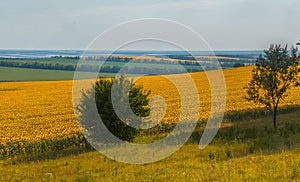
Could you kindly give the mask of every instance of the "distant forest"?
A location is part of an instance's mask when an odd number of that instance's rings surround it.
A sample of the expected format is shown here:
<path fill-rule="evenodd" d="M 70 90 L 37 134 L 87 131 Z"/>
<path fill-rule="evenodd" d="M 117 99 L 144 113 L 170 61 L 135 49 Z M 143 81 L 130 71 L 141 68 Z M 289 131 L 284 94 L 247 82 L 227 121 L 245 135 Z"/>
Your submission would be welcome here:
<path fill-rule="evenodd" d="M 86 61 L 86 64 L 80 65 L 78 66 L 77 64 L 81 57 L 67 57 L 57 56 L 49 58 L 29 59 L 4 58 L 0 58 L 0 66 L 5 67 L 31 68 L 36 69 L 58 70 L 75 71 L 75 70 L 87 72 L 94 72 L 98 71 L 98 66 L 96 66 L 100 61 L 105 62 L 101 68 L 100 72 L 107 73 L 117 73 L 123 67 L 124 71 L 134 74 L 142 74 L 146 72 L 154 72 L 158 74 L 167 74 L 189 72 L 194 72 L 203 71 L 199 64 L 198 60 L 191 56 L 171 55 L 165 57 L 155 57 L 139 58 L 120 56 L 111 56 L 107 57 L 103 56 L 82 58 L 82 61 Z M 246 58 L 222 58 L 218 60 L 223 68 L 238 67 L 249 65 L 253 64 L 253 60 Z M 201 65 L 205 67 L 204 69 L 207 70 L 215 69 L 218 67 L 213 63 L 212 58 L 205 57 L 201 57 Z M 133 60 L 133 65 L 136 64 L 136 66 L 124 67 L 125 63 L 131 62 L 129 61 Z M 186 69 L 184 70 L 176 68 L 177 63 L 181 65 Z M 141 63 L 149 64 L 145 66 L 141 66 Z"/>

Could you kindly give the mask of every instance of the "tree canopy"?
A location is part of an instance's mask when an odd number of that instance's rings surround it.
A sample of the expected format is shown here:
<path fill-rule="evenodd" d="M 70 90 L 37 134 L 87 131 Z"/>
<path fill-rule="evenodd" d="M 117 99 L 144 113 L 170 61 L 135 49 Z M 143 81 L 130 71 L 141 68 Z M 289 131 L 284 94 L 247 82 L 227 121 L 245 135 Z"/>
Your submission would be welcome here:
<path fill-rule="evenodd" d="M 116 78 L 98 78 L 93 88 L 93 89 L 82 92 L 83 96 L 81 100 L 81 104 L 78 108 L 81 114 L 81 120 L 80 118 L 81 125 L 87 130 L 92 131 L 95 126 L 101 127 L 99 126 L 105 127 L 115 136 L 122 140 L 128 141 L 132 141 L 139 130 L 135 128 L 128 125 L 131 122 L 132 118 L 128 117 L 125 122 L 119 118 L 113 105 L 112 98 L 119 99 L 120 108 L 126 107 L 126 103 L 123 103 L 129 100 L 130 109 L 132 109 L 133 113 L 140 118 L 148 116 L 150 114 L 149 101 L 150 101 L 148 97 L 151 91 L 145 91 L 142 86 L 134 85 L 132 80 L 125 79 L 124 76 L 121 76 Z M 98 139 L 105 142 L 106 133 L 102 133 Z M 99 114 L 104 125 L 100 124 L 95 115 Z M 97 111 L 93 109 L 96 102 Z M 115 91 L 112 91 L 115 83 Z M 100 132 L 105 130 L 99 129 Z M 124 97 L 130 98 L 128 100 Z"/>

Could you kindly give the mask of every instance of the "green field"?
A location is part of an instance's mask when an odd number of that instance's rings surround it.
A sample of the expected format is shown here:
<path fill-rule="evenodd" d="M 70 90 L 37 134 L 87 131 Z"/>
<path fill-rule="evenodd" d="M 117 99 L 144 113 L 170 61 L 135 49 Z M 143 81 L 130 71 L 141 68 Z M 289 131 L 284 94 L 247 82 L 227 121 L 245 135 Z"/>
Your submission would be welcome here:
<path fill-rule="evenodd" d="M 24 81 L 53 80 L 68 80 L 73 79 L 73 74 L 75 74 L 71 71 L 67 71 L 47 70 L 36 69 L 22 68 L 18 68 L 4 67 L 0 67 L 0 80 L 3 81 Z"/>
<path fill-rule="evenodd" d="M 72 80 L 74 75 L 73 71 L 53 70 L 36 69 L 24 68 L 1 67 L 0 67 L 0 81 L 43 81 L 64 80 Z M 88 78 L 89 73 L 83 73 L 83 78 Z M 112 76 L 113 74 L 108 73 L 106 74 L 102 74 L 102 76 Z"/>

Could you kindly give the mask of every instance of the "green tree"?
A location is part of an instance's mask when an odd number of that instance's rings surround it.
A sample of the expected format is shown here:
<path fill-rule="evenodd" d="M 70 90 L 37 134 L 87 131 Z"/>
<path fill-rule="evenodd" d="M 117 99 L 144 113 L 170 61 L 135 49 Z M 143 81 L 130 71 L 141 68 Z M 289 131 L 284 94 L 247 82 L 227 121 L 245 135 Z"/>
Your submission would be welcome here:
<path fill-rule="evenodd" d="M 249 84 L 245 87 L 247 90 L 247 95 L 245 98 L 250 101 L 254 101 L 255 103 L 259 103 L 265 105 L 268 110 L 272 112 L 273 116 L 273 124 L 276 128 L 276 118 L 278 111 L 278 107 L 281 101 L 287 96 L 287 92 L 290 88 L 298 83 L 298 74 L 300 71 L 299 66 L 299 62 L 296 48 L 291 48 L 290 52 L 288 51 L 287 46 L 283 47 L 280 45 L 271 45 L 269 49 L 264 51 L 264 56 L 261 55 L 256 62 L 256 64 L 252 71 L 252 79 Z"/>
<path fill-rule="evenodd" d="M 99 78 L 96 82 L 92 89 L 82 92 L 83 96 L 81 100 L 81 103 L 78 108 L 81 114 L 81 120 L 80 118 L 81 126 L 88 130 L 96 125 L 95 122 L 101 122 L 96 120 L 95 114 L 99 114 L 103 122 L 107 129 L 117 137 L 123 140 L 128 141 L 132 141 L 136 135 L 140 131 L 135 128 L 128 125 L 132 120 L 129 116 L 124 123 L 117 115 L 113 106 L 112 99 L 112 88 L 114 84 L 115 89 L 113 97 L 118 99 L 122 106 L 122 102 L 126 100 L 125 97 L 129 98 L 129 104 L 134 114 L 135 114 L 139 117 L 145 117 L 150 114 L 149 101 L 149 97 L 150 91 L 145 91 L 142 86 L 134 85 L 132 80 L 125 79 L 124 76 L 122 76 L 115 78 Z M 93 108 L 95 105 L 95 101 L 98 113 L 94 113 Z M 103 140 L 105 141 L 106 134 L 103 134 Z"/>

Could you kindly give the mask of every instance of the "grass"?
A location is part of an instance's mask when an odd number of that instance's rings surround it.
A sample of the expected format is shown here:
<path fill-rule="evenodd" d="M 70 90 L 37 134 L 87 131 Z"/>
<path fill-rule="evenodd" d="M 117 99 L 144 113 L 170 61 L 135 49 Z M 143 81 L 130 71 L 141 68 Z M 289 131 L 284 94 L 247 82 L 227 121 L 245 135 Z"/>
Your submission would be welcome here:
<path fill-rule="evenodd" d="M 198 147 L 194 145 L 187 145 L 170 157 L 162 161 L 151 164 L 143 165 L 130 165 L 116 162 L 106 158 L 97 152 L 82 154 L 75 156 L 71 156 L 55 160 L 51 160 L 28 163 L 22 163 L 10 164 L 10 161 L 3 161 L 1 165 L 1 175 L 0 179 L 3 181 L 47 181 L 52 179 L 56 181 L 90 181 L 94 180 L 101 181 L 241 181 L 245 180 L 252 181 L 295 181 L 299 180 L 299 151 L 281 151 L 283 152 L 268 155 L 260 154 L 246 156 L 229 160 L 217 161 L 209 159 L 207 150 L 199 151 Z M 201 156 L 202 152 L 205 156 Z"/>
<path fill-rule="evenodd" d="M 72 80 L 74 75 L 74 72 L 72 71 L 50 70 L 40 69 L 20 68 L 6 67 L 5 67 L 0 67 L 0 82 L 3 81 L 46 81 L 67 80 Z M 87 77 L 88 79 L 89 75 L 90 74 L 86 73 L 83 73 L 83 78 Z M 108 76 L 113 75 L 108 73 L 104 75 Z"/>
<path fill-rule="evenodd" d="M 70 71 L 66 71 L 48 70 L 33 69 L 23 68 L 16 68 L 4 67 L 0 67 L 0 81 L 33 81 L 52 80 L 68 80 L 73 79 L 73 77 L 74 73 Z"/>
<path fill-rule="evenodd" d="M 97 152 L 71 153 L 67 155 L 47 156 L 31 160 L 20 160 L 20 158 L 9 158 L 0 161 L 0 180 L 6 181 L 10 180 L 15 181 L 295 181 L 300 180 L 300 142 L 300 121 L 299 123 L 300 111 L 279 115 L 279 124 L 277 129 L 273 129 L 271 117 L 266 117 L 250 120 L 246 120 L 238 122 L 225 121 L 214 140 L 209 146 L 202 150 L 198 148 L 199 135 L 204 130 L 200 125 L 189 142 L 171 156 L 161 161 L 149 164 L 139 165 L 133 165 L 117 162 L 108 158 Z M 145 138 L 137 138 L 137 141 L 145 140 Z"/>

